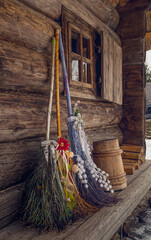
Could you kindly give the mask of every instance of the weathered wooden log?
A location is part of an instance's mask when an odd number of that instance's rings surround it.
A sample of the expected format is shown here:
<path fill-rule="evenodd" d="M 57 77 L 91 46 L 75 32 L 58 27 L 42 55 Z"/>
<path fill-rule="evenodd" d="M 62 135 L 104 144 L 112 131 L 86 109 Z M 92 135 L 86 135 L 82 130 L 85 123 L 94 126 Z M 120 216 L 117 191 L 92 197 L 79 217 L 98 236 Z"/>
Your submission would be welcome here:
<path fill-rule="evenodd" d="M 4 189 L 26 179 L 30 174 L 40 160 L 41 155 L 40 150 L 40 143 L 42 139 L 41 138 L 37 139 L 29 139 L 16 142 L 6 143 L 1 143 L 0 146 L 0 189 Z"/>
<path fill-rule="evenodd" d="M 120 128 L 116 125 L 112 126 L 108 126 L 100 128 L 95 128 L 97 129 L 92 128 L 88 129 L 85 129 L 86 134 L 88 137 L 88 141 L 92 144 L 94 141 L 109 140 L 113 138 L 119 139 L 118 140 L 120 145 L 122 142 L 123 138 L 123 134 Z"/>
<path fill-rule="evenodd" d="M 22 90 L 34 92 L 38 93 L 39 92 L 44 92 L 48 91 L 48 88 L 50 80 L 50 66 L 51 60 L 49 56 L 45 54 L 39 53 L 37 52 L 24 47 L 17 46 L 14 44 L 3 41 L 0 40 L 0 70 L 1 68 L 0 75 L 0 89 L 10 90 Z"/>
<path fill-rule="evenodd" d="M 112 29 L 115 30 L 117 28 L 119 21 L 119 15 L 116 9 L 109 4 L 108 3 L 107 1 L 99 1 L 99 2 L 96 0 L 77 0 L 83 5 L 99 19 L 107 25 Z M 109 15 L 110 12 L 110 17 Z"/>
<path fill-rule="evenodd" d="M 113 31 L 105 24 L 101 21 L 86 8 L 83 5 L 76 1 L 69 0 L 67 1 L 65 0 L 63 3 L 64 6 L 76 15 L 78 11 L 78 16 L 99 32 L 101 33 L 104 30 L 106 30 L 115 40 L 119 45 L 121 45 L 121 41 L 118 35 Z"/>
<path fill-rule="evenodd" d="M 125 13 L 125 15 L 123 12 L 122 16 L 118 29 L 118 33 L 122 38 L 123 39 L 131 39 L 141 37 L 139 38 L 144 38 L 145 34 L 144 14 L 144 10 L 143 12 L 142 9 L 140 11 L 136 10 L 132 12 Z"/>
<path fill-rule="evenodd" d="M 59 26 L 53 21 L 49 18 L 43 15 L 19 2 L 15 0 L 0 0 L 0 23 L 1 21 L 0 30 L 0 39 L 4 39 L 7 41 L 15 42 L 16 43 L 41 52 L 44 51 L 48 51 L 50 47 L 50 39 L 54 34 L 54 28 Z"/>
<path fill-rule="evenodd" d="M 35 139 L 31 139 L 33 138 L 32 133 L 32 128 L 31 130 L 31 136 L 27 139 L 22 140 L 15 142 L 5 143 L 1 143 L 0 146 L 0 189 L 3 189 L 23 181 L 24 180 L 28 177 L 40 159 L 41 154 L 40 153 L 40 141 L 44 140 L 45 136 L 43 133 L 43 137 L 39 138 L 38 137 L 39 134 L 37 129 L 37 135 Z M 88 137 L 89 142 L 92 144 L 93 141 L 104 140 L 110 139 L 114 137 L 119 139 L 120 143 L 122 140 L 122 133 L 119 127 L 115 125 L 113 127 L 86 129 L 86 133 Z M 51 139 L 53 139 L 57 140 L 57 134 L 51 134 Z M 62 136 L 66 138 L 68 138 L 68 133 L 66 132 L 62 132 Z"/>
<path fill-rule="evenodd" d="M 20 206 L 20 191 L 22 184 L 19 184 L 19 185 L 11 187 L 5 190 L 1 191 L 0 192 L 0 229 L 9 224 L 13 221 L 14 221 L 18 214 Z"/>
<path fill-rule="evenodd" d="M 54 34 L 54 28 L 59 28 L 59 25 L 49 18 L 40 13 L 21 3 L 16 0 L 1 0 L 0 3 L 1 8 L 0 9 L 0 19 L 1 23 L 0 30 L 0 38 L 9 41 L 40 51 L 44 51 L 49 52 L 50 44 L 50 39 Z M 75 13 L 78 11 L 78 15 L 96 29 L 102 32 L 102 28 L 110 32 L 116 40 L 120 42 L 118 35 L 114 32 L 106 25 L 90 12 L 90 11 L 77 1 L 75 2 L 70 0 L 62 2 L 65 6 Z M 31 1 L 28 1 L 28 5 L 31 5 L 35 4 L 35 1 L 31 4 Z M 54 3 L 54 1 L 49 5 L 51 8 Z M 58 2 L 57 4 L 57 10 L 58 8 Z M 61 3 L 59 8 L 61 9 Z M 112 24 L 114 22 L 111 20 Z M 61 16 L 61 10 L 60 14 Z M 41 2 L 40 5 L 41 7 Z M 43 5 L 44 7 L 44 2 Z M 54 7 L 55 9 L 55 4 Z"/>
<path fill-rule="evenodd" d="M 145 59 L 145 39 L 139 38 L 135 38 L 133 39 L 127 39 L 122 41 L 123 45 L 123 64 L 126 65 L 126 64 L 130 65 L 131 63 L 134 64 L 139 64 L 144 63 Z"/>
<path fill-rule="evenodd" d="M 145 68 L 144 62 L 143 64 L 131 65 L 124 65 L 123 68 L 123 83 L 124 81 L 123 88 L 126 89 L 131 89 L 138 88 L 136 89 L 144 88 L 145 84 Z M 143 79 L 144 81 L 142 81 Z"/>
<path fill-rule="evenodd" d="M 148 9 L 150 5 L 150 0 L 135 0 L 135 4 L 132 4 L 134 3 L 130 1 L 124 6 L 122 6 L 118 5 L 117 10 L 121 13 L 131 12 L 133 12 L 131 11 L 136 12 L 136 9 L 144 11 Z"/>
<path fill-rule="evenodd" d="M 0 130 L 1 128 L 0 142 L 6 142 L 32 137 L 45 136 L 46 122 L 47 111 L 48 101 L 48 96 L 29 94 L 15 93 L 11 93 L 1 93 L 0 98 Z M 116 104 L 99 102 L 82 100 L 80 105 L 82 115 L 85 122 L 85 128 L 95 128 L 119 124 L 122 116 L 122 110 L 120 106 Z M 67 110 L 66 99 L 63 95 L 61 98 L 61 119 L 62 131 L 67 131 L 67 127 L 66 123 L 67 119 Z M 52 110 L 52 119 L 51 132 L 56 134 L 57 130 L 56 120 L 56 116 L 55 101 Z M 76 100 L 78 99 L 74 99 L 73 104 Z"/>
<path fill-rule="evenodd" d="M 126 173 L 126 175 L 132 175 L 134 173 L 135 169 L 135 165 L 132 163 L 126 163 L 122 164 L 124 165 L 124 170 Z"/>
<path fill-rule="evenodd" d="M 117 27 L 119 19 L 119 15 L 117 11 L 117 10 L 105 1 L 95 1 L 89 1 L 89 2 L 86 0 L 85 1 L 77 0 L 77 6 L 82 6 L 79 8 L 84 8 L 89 10 L 91 14 L 93 14 L 98 17 L 98 18 L 112 29 L 114 30 Z M 29 6 L 30 6 L 36 10 L 41 12 L 46 15 L 52 18 L 52 19 L 56 19 L 58 20 L 61 14 L 61 4 L 66 4 L 70 10 L 70 5 L 72 5 L 73 1 L 72 2 L 69 0 L 68 1 L 62 0 L 50 0 L 52 1 L 44 0 L 43 1 L 37 0 L 23 0 L 20 2 L 23 2 Z M 110 11 L 110 15 L 108 14 Z"/>

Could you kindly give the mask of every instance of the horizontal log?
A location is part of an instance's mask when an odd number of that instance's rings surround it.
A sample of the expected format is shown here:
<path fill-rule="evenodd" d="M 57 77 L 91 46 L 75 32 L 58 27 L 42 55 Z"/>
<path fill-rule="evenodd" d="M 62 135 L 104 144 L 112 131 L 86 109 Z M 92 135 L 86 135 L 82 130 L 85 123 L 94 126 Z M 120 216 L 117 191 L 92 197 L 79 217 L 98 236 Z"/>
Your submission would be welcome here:
<path fill-rule="evenodd" d="M 89 10 L 89 11 L 91 15 L 93 14 L 98 17 L 98 18 L 112 29 L 114 30 L 117 27 L 119 19 L 119 15 L 117 11 L 114 7 L 103 1 L 99 1 L 99 3 L 98 5 L 98 1 L 90 1 L 88 2 L 87 0 L 83 1 L 79 0 L 76 0 L 77 6 L 79 6 L 79 2 L 81 4 L 81 8 Z M 72 3 L 70 0 L 67 1 L 63 0 L 42 0 L 44 1 L 36 0 L 32 0 L 34 1 L 28 0 L 22 0 L 22 1 L 38 11 L 54 19 L 56 19 L 58 20 L 61 14 L 61 4 L 66 4 L 70 10 Z M 78 12 L 78 9 L 75 10 Z M 110 15 L 107 13 L 110 12 Z"/>
<path fill-rule="evenodd" d="M 0 98 L 0 127 L 1 133 L 0 138 L 0 142 L 7 142 L 19 140 L 26 138 L 30 138 L 34 137 L 45 136 L 46 123 L 47 115 L 48 99 L 48 95 L 43 96 L 43 95 L 28 94 L 12 93 L 1 93 Z M 120 122 L 122 115 L 122 108 L 118 105 L 110 103 L 97 102 L 95 101 L 81 100 L 80 108 L 83 118 L 85 122 L 85 128 L 95 128 L 104 126 L 108 126 L 117 124 Z M 67 123 L 66 125 L 68 115 L 67 110 L 67 105 L 65 96 L 61 96 L 60 103 L 61 101 L 61 125 L 62 131 L 67 131 Z M 55 97 L 54 100 L 52 111 L 51 133 L 56 134 L 57 130 L 56 118 L 56 114 Z M 78 99 L 73 99 L 74 104 Z"/>
<path fill-rule="evenodd" d="M 142 146 L 130 145 L 122 144 L 121 148 L 123 151 L 132 152 L 143 154 L 144 154 L 144 148 Z"/>
<path fill-rule="evenodd" d="M 132 134 L 134 135 L 129 136 L 128 134 L 128 136 L 124 134 L 123 135 L 123 143 L 128 144 L 133 144 L 140 145 L 138 144 L 142 145 L 140 144 L 144 145 L 145 144 L 144 141 L 144 136 L 142 137 L 135 136 L 133 132 Z"/>
<path fill-rule="evenodd" d="M 140 154 L 133 152 L 128 152 L 124 151 L 122 154 L 122 158 L 127 159 L 131 159 L 140 160 L 140 156 L 141 158 Z"/>
<path fill-rule="evenodd" d="M 122 41 L 123 45 L 123 63 L 124 65 L 129 64 L 127 65 L 134 64 L 139 64 L 144 63 L 145 59 L 145 39 L 139 38 L 136 38 L 132 39 L 127 39 Z"/>
<path fill-rule="evenodd" d="M 76 14 L 91 25 L 91 26 L 100 31 L 102 31 L 102 28 L 110 32 L 116 40 L 116 41 L 120 42 L 118 35 L 114 32 L 106 25 L 95 16 L 86 8 L 78 2 L 74 2 L 70 0 L 66 1 L 61 1 L 59 9 L 58 4 L 54 1 L 47 4 L 41 2 L 33 1 L 32 5 L 30 1 L 23 1 L 29 4 L 28 6 L 16 0 L 0 0 L 1 7 L 0 12 L 1 27 L 0 25 L 0 38 L 9 41 L 14 42 L 21 45 L 41 52 L 43 51 L 50 52 L 50 39 L 54 34 L 54 28 L 59 28 L 59 25 L 49 18 L 38 12 L 30 8 L 29 5 L 33 7 L 35 4 L 38 9 L 45 5 L 46 10 L 52 13 L 54 8 L 61 10 L 61 2 L 65 6 Z M 108 22 L 114 22 L 108 19 L 107 23 Z M 58 13 L 53 12 L 58 15 Z M 60 11 L 59 18 L 61 14 Z"/>
<path fill-rule="evenodd" d="M 49 18 L 28 7 L 21 3 L 16 0 L 0 0 L 0 19 L 1 23 L 0 28 L 0 39 L 4 39 L 8 41 L 14 42 L 21 45 L 41 52 L 44 51 L 49 52 L 50 50 L 50 40 L 51 38 L 54 34 L 54 28 L 58 27 L 60 26 L 55 23 Z"/>
<path fill-rule="evenodd" d="M 20 204 L 20 190 L 22 185 L 20 183 L 19 185 L 11 187 L 2 191 L 0 191 L 0 229 L 9 224 L 16 219 L 19 210 Z"/>
<path fill-rule="evenodd" d="M 119 6 L 117 6 L 117 10 L 121 13 L 130 12 L 136 12 L 136 9 L 144 11 L 148 9 L 150 5 L 150 0 L 135 0 L 135 5 L 134 2 L 128 1 L 128 3 L 124 6 L 117 5 Z"/>
<path fill-rule="evenodd" d="M 0 146 L 0 188 L 1 190 L 11 186 L 24 180 L 28 177 L 37 164 L 41 157 L 40 150 L 40 143 L 42 140 L 41 138 L 33 139 L 24 140 L 16 142 L 8 143 L 1 143 Z"/>
<path fill-rule="evenodd" d="M 135 169 L 139 169 L 141 162 L 140 160 L 128 159 L 123 159 L 122 157 L 122 160 L 124 164 L 129 163 L 133 164 L 135 167 Z"/>
<path fill-rule="evenodd" d="M 127 12 L 124 14 L 122 14 L 120 23 L 118 29 L 118 33 L 122 39 L 128 39 L 139 38 L 139 37 L 143 39 L 145 35 L 145 31 L 144 16 L 144 11 L 141 9 L 140 11 L 128 12 Z"/>
<path fill-rule="evenodd" d="M 25 139 L 20 141 L 7 143 L 1 143 L 0 146 L 0 189 L 4 189 L 20 182 L 24 181 L 30 174 L 40 160 L 41 155 L 40 152 L 40 142 L 46 138 L 42 137 L 41 138 L 31 139 Z M 119 127 L 115 125 L 115 126 L 111 127 L 92 129 L 86 129 L 86 134 L 91 145 L 94 141 L 110 139 L 114 138 L 118 138 L 121 145 L 122 139 L 122 132 Z M 68 139 L 69 140 L 67 132 L 62 132 L 62 136 Z M 57 135 L 51 135 L 51 139 L 57 140 Z"/>
<path fill-rule="evenodd" d="M 143 103 L 144 99 L 143 101 L 144 97 L 144 88 L 138 88 L 134 89 L 124 89 L 123 93 L 124 91 L 123 97 L 124 95 L 124 102 L 126 102 L 130 100 L 131 102 L 133 99 L 133 102 L 135 98 L 137 102 L 138 101 L 142 101 Z"/>
<path fill-rule="evenodd" d="M 124 65 L 123 68 L 123 85 L 124 89 L 137 89 L 144 88 L 145 84 L 145 67 L 144 62 L 143 64 L 131 65 Z"/>
<path fill-rule="evenodd" d="M 5 89 L 5 90 L 9 89 L 36 92 L 44 92 L 49 91 L 50 75 L 50 68 L 51 60 L 49 56 L 23 47 L 17 46 L 15 44 L 9 43 L 5 41 L 0 40 L 0 89 Z"/>
<path fill-rule="evenodd" d="M 18 1 L 23 3 L 29 7 L 30 8 L 34 9 L 39 12 L 43 14 L 44 15 L 48 16 L 48 17 L 53 19 L 55 20 L 59 20 L 61 13 L 61 8 L 62 0 L 32 0 L 33 1 L 29 0 L 18 0 Z"/>
<path fill-rule="evenodd" d="M 124 163 L 123 166 L 124 166 L 124 170 L 126 173 L 126 175 L 132 175 L 133 174 L 135 169 L 135 165 L 132 163 Z"/>
<path fill-rule="evenodd" d="M 107 25 L 112 29 L 115 30 L 117 28 L 119 21 L 119 15 L 116 9 L 106 2 L 104 1 L 99 1 L 99 2 L 96 0 L 77 0 L 83 5 L 99 19 Z M 110 12 L 110 16 L 109 14 Z"/>
<path fill-rule="evenodd" d="M 90 129 L 85 129 L 86 134 L 88 138 L 88 140 L 90 143 L 91 144 L 96 141 L 107 140 L 113 139 L 114 138 L 118 139 L 120 145 L 121 145 L 123 138 L 123 134 L 120 128 L 116 125 L 114 126 L 110 126 L 109 128 L 109 126 L 104 128 Z"/>
<path fill-rule="evenodd" d="M 99 32 L 105 31 L 109 32 L 109 33 L 115 40 L 119 45 L 121 45 L 121 41 L 118 35 L 113 31 L 105 24 L 101 21 L 86 8 L 83 5 L 76 1 L 69 0 L 65 0 L 61 3 L 63 3 L 63 7 L 64 6 L 76 15 L 78 14 L 78 18 L 79 17 L 89 24 L 89 25 L 95 29 Z"/>

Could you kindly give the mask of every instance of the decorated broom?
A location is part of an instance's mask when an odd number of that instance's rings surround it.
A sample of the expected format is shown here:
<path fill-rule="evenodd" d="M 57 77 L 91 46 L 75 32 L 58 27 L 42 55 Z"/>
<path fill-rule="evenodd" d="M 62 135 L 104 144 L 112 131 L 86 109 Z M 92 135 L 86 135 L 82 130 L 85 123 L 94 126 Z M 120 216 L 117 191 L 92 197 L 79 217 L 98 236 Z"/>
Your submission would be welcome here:
<path fill-rule="evenodd" d="M 59 65 L 58 61 L 58 56 L 59 36 L 59 30 L 57 30 L 56 33 L 56 103 L 57 121 L 58 135 L 59 139 L 58 143 L 59 145 L 57 149 L 57 153 L 58 165 L 60 172 L 62 182 L 64 190 L 68 204 L 69 207 L 72 212 L 72 218 L 75 219 L 84 215 L 88 213 L 93 212 L 97 210 L 97 208 L 92 206 L 84 201 L 80 196 L 74 180 L 74 174 L 79 171 L 79 170 L 78 166 L 74 164 L 71 158 L 73 153 L 69 151 L 69 144 L 67 140 L 61 137 L 61 130 L 60 111 L 59 90 L 59 73 L 58 69 Z"/>
<path fill-rule="evenodd" d="M 41 143 L 41 160 L 33 173 L 31 178 L 27 181 L 26 186 L 27 186 L 25 195 L 24 196 L 24 214 L 23 219 L 24 223 L 33 225 L 40 229 L 51 229 L 58 228 L 59 230 L 64 228 L 70 219 L 71 214 L 67 204 L 63 188 L 60 179 L 57 162 L 56 155 L 56 149 L 58 146 L 57 142 L 53 141 L 54 140 L 49 140 L 50 128 L 51 113 L 54 81 L 54 75 L 55 53 L 55 48 L 56 42 L 54 37 L 52 43 L 52 66 L 51 79 L 50 94 L 48 114 L 47 127 L 46 141 Z"/>
<path fill-rule="evenodd" d="M 79 130 L 78 116 L 73 116 L 72 111 L 70 95 L 69 88 L 67 73 L 66 68 L 64 52 L 61 33 L 60 31 L 59 45 L 60 43 L 60 52 L 62 63 L 64 79 L 65 84 L 67 101 L 68 109 L 68 131 L 70 140 L 71 148 L 74 154 L 73 161 L 78 165 L 79 169 L 78 173 L 76 175 L 76 181 L 78 189 L 84 199 L 89 203 L 97 207 L 100 207 L 107 204 L 118 202 L 114 197 L 108 195 L 104 190 L 108 190 L 112 191 L 111 187 L 110 182 L 107 178 L 108 174 L 103 171 L 96 166 L 91 157 L 86 137 L 84 131 L 83 126 L 81 120 L 80 128 Z"/>

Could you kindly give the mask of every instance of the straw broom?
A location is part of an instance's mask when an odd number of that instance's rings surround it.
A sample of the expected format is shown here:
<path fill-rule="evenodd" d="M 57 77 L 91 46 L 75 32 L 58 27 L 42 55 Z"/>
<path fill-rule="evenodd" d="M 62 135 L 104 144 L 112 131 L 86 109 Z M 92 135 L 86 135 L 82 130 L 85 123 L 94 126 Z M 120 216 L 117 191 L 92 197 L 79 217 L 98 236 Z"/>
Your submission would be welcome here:
<path fill-rule="evenodd" d="M 68 80 L 65 59 L 63 46 L 61 33 L 60 31 L 59 36 L 60 52 L 62 63 L 64 79 L 65 84 L 67 101 L 68 109 L 68 131 L 70 140 L 71 148 L 74 154 L 73 161 L 78 165 L 79 169 L 78 173 L 76 175 L 76 183 L 79 191 L 81 195 L 86 201 L 94 206 L 99 207 L 111 203 L 116 203 L 117 199 L 111 196 L 104 192 L 104 189 L 109 190 L 110 190 L 111 187 L 108 179 L 107 180 L 108 174 L 103 171 L 96 166 L 93 161 L 89 153 L 86 139 L 85 138 L 83 143 L 81 140 L 81 133 L 83 137 L 85 136 L 84 131 L 81 124 L 80 131 L 76 123 L 78 120 L 76 116 L 73 116 L 72 111 L 70 95 Z M 82 146 L 87 145 L 84 147 Z"/>
<path fill-rule="evenodd" d="M 26 183 L 25 188 L 26 186 L 26 191 L 23 197 L 24 202 L 24 206 L 23 213 L 24 211 L 23 219 L 24 223 L 33 225 L 41 230 L 46 229 L 46 230 L 50 229 L 54 229 L 58 228 L 60 230 L 64 228 L 70 219 L 70 212 L 66 201 L 64 192 L 62 187 L 58 170 L 56 155 L 56 149 L 58 145 L 55 141 L 49 140 L 50 128 L 51 113 L 52 105 L 53 89 L 54 83 L 55 48 L 56 42 L 54 37 L 52 43 L 52 64 L 51 81 L 50 92 L 48 113 L 47 126 L 46 141 L 41 143 L 41 160 L 33 173 L 31 177 Z"/>
<path fill-rule="evenodd" d="M 58 140 L 59 146 L 57 152 L 58 158 L 57 156 L 58 161 L 58 165 L 60 172 L 61 177 L 67 201 L 68 201 L 68 205 L 73 214 L 73 219 L 75 219 L 88 213 L 96 211 L 98 209 L 88 204 L 81 198 L 76 186 L 74 179 L 74 173 L 78 171 L 79 170 L 78 166 L 74 164 L 71 158 L 71 153 L 69 150 L 69 145 L 68 141 L 61 137 L 61 128 L 60 111 L 59 90 L 59 70 L 58 72 L 59 65 L 58 56 L 58 52 L 57 50 L 59 46 L 59 30 L 57 30 L 56 33 L 56 103 L 57 121 L 57 125 L 59 141 Z"/>

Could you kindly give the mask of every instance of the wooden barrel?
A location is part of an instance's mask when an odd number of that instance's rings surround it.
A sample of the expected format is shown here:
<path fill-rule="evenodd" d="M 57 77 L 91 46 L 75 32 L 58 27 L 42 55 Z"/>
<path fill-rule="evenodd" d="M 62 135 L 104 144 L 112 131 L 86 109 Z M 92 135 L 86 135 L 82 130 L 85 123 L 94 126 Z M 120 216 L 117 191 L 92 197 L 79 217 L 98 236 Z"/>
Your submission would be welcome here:
<path fill-rule="evenodd" d="M 97 166 L 102 170 L 103 170 L 109 174 L 109 179 L 114 190 L 119 190 L 123 189 L 127 187 L 127 183 L 126 174 L 124 171 L 124 169 L 121 155 L 122 151 L 119 146 L 119 144 L 118 139 L 113 139 L 111 140 L 107 140 L 94 142 L 93 145 L 93 159 Z"/>

